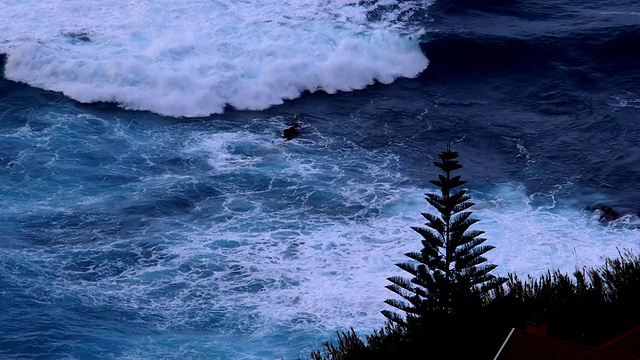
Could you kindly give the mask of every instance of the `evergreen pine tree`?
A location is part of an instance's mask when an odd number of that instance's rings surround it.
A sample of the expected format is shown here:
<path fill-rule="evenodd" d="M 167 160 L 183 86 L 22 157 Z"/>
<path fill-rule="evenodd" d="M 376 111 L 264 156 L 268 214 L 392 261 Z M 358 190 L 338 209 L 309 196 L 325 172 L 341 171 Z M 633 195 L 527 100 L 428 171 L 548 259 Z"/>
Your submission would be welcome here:
<path fill-rule="evenodd" d="M 422 251 L 404 254 L 418 263 L 400 263 L 396 265 L 413 276 L 410 280 L 399 276 L 387 278 L 392 283 L 386 287 L 407 301 L 392 299 L 384 301 L 389 305 L 405 312 L 407 321 L 423 318 L 428 315 L 445 316 L 477 308 L 482 305 L 485 296 L 491 291 L 501 286 L 507 280 L 490 274 L 497 265 L 489 264 L 483 255 L 495 247 L 483 244 L 487 239 L 479 237 L 485 232 L 468 229 L 479 220 L 471 218 L 472 211 L 467 211 L 473 204 L 466 190 L 455 190 L 465 183 L 460 176 L 453 176 L 452 172 L 463 167 L 457 162 L 458 152 L 452 152 L 449 145 L 447 150 L 438 155 L 440 162 L 433 162 L 445 174 L 439 174 L 438 179 L 429 182 L 441 189 L 439 193 L 426 194 L 426 201 L 437 210 L 438 214 L 421 213 L 426 220 L 426 227 L 411 227 L 422 236 Z M 396 313 L 386 310 L 382 313 L 395 324 L 406 325 L 405 319 Z"/>

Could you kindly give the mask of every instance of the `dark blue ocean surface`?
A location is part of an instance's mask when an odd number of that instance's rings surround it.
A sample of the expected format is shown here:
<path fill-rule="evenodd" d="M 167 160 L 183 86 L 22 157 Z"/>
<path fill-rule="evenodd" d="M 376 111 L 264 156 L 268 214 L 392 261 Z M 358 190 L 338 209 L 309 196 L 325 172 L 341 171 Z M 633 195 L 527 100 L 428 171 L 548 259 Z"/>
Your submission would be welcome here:
<path fill-rule="evenodd" d="M 127 110 L 111 102 L 77 102 L 60 93 L 1 78 L 0 83 L 0 315 L 0 358 L 14 359 L 247 359 L 304 358 L 340 330 L 370 331 L 383 323 L 386 277 L 399 273 L 393 264 L 404 260 L 403 253 L 421 246 L 409 226 L 421 225 L 420 212 L 429 211 L 422 197 L 435 173 L 431 163 L 450 141 L 459 153 L 481 228 L 496 248 L 489 256 L 502 273 L 538 274 L 555 267 L 570 272 L 576 267 L 598 265 L 602 256 L 615 256 L 618 248 L 638 249 L 640 233 L 640 6 L 632 1 L 583 2 L 465 1 L 442 1 L 404 11 L 405 2 L 381 6 L 372 1 L 367 21 L 379 21 L 396 7 L 406 28 L 423 28 L 419 43 L 430 64 L 419 76 L 351 91 L 303 93 L 300 97 L 260 111 L 226 109 L 223 114 L 200 117 L 167 117 L 152 112 Z M 294 121 L 303 126 L 300 138 L 283 141 L 281 131 Z M 599 207 L 611 206 L 621 217 L 612 221 L 600 221 Z"/>

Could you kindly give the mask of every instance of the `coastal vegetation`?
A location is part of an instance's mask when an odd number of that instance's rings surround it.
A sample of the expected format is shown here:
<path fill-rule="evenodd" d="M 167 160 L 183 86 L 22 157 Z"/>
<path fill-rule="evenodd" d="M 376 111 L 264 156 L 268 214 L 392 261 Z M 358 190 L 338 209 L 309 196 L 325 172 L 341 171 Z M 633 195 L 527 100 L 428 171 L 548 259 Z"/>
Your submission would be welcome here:
<path fill-rule="evenodd" d="M 312 360 L 378 359 L 407 358 L 420 354 L 427 359 L 458 358 L 492 359 L 512 328 L 544 326 L 549 336 L 595 346 L 640 323 L 640 312 L 636 311 L 640 299 L 640 256 L 629 250 L 620 251 L 618 258 L 605 259 L 603 266 L 579 269 L 570 276 L 557 271 L 549 271 L 538 279 L 530 276 L 523 280 L 512 274 L 505 278 L 495 276 L 490 273 L 498 266 L 489 263 L 483 255 L 494 248 L 484 244 L 483 231 L 469 229 L 479 220 L 472 218 L 470 197 L 465 190 L 457 190 L 465 181 L 451 173 L 463 167 L 457 162 L 458 153 L 448 148 L 438 156 L 440 161 L 434 163 L 442 172 L 432 184 L 439 188 L 439 193 L 426 194 L 426 201 L 437 211 L 437 215 L 426 213 L 422 214 L 426 221 L 425 227 L 412 228 L 422 237 L 422 250 L 408 253 L 411 262 L 396 265 L 412 276 L 408 279 L 398 276 L 387 278 L 392 283 L 386 287 L 400 298 L 384 301 L 390 306 L 401 311 L 404 315 L 387 310 L 381 312 L 388 319 L 385 325 L 362 338 L 352 329 L 338 333 L 337 343 L 325 343 L 323 349 L 311 353 Z"/>

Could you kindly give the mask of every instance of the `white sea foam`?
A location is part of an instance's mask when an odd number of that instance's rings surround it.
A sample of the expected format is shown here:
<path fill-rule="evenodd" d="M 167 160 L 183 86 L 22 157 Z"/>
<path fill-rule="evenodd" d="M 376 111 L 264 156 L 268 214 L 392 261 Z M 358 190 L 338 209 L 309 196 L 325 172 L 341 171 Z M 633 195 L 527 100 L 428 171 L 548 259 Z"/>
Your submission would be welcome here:
<path fill-rule="evenodd" d="M 305 355 L 337 330 L 352 327 L 363 334 L 383 324 L 380 310 L 385 308 L 383 301 L 395 296 L 384 288 L 387 276 L 407 276 L 393 264 L 409 260 L 402 253 L 419 249 L 419 236 L 408 227 L 423 224 L 419 211 L 429 211 L 419 193 L 425 189 L 405 188 L 389 195 L 388 201 L 374 203 L 382 208 L 381 216 L 364 221 L 328 221 L 322 217 L 297 219 L 296 212 L 266 213 L 257 208 L 225 223 L 187 233 L 182 229 L 164 235 L 173 239 L 157 249 L 132 249 L 141 253 L 150 250 L 150 255 L 136 266 L 115 277 L 105 276 L 92 283 L 72 281 L 59 284 L 61 292 L 72 291 L 91 303 L 117 303 L 118 307 L 131 310 L 157 320 L 160 328 L 178 329 L 207 328 L 209 332 L 195 337 L 201 342 L 241 343 L 245 345 L 232 351 L 233 355 L 245 358 L 262 358 L 255 353 L 267 345 L 272 352 L 267 356 L 290 355 L 293 350 Z M 617 248 L 637 249 L 638 230 L 630 228 L 608 228 L 587 213 L 575 210 L 554 212 L 542 207 L 533 208 L 522 187 L 506 185 L 494 194 L 494 201 L 479 202 L 475 214 L 481 220 L 476 227 L 487 232 L 488 243 L 497 247 L 487 255 L 491 261 L 499 265 L 498 273 L 514 272 L 521 276 L 537 275 L 554 268 L 570 273 L 577 267 L 599 265 L 603 256 L 617 256 Z M 318 344 L 312 345 L 308 340 L 292 345 L 286 339 L 293 333 L 304 333 L 310 339 L 318 335 Z M 107 244 L 100 252 L 109 252 L 114 247 L 131 249 L 131 244 Z M 113 265 L 105 261 L 96 265 L 97 271 L 112 272 Z M 193 347 L 195 343 L 192 337 L 183 344 Z M 281 338 L 270 338 L 279 333 Z M 211 339 L 213 335 L 224 338 Z"/>
<path fill-rule="evenodd" d="M 141 260 L 117 270 L 106 259 L 95 265 L 95 282 L 76 284 L 75 278 L 61 284 L 61 292 L 72 288 L 91 302 L 113 302 L 159 320 L 158 326 L 170 328 L 208 328 L 230 336 L 239 333 L 249 335 L 243 341 L 262 341 L 273 333 L 305 332 L 309 334 L 330 334 L 335 330 L 353 327 L 360 331 L 369 331 L 384 322 L 379 310 L 385 308 L 383 301 L 394 295 L 384 288 L 387 276 L 407 276 L 393 264 L 409 260 L 402 254 L 420 249 L 420 237 L 409 228 L 425 223 L 419 212 L 434 212 L 423 199 L 422 193 L 434 190 L 399 186 L 404 178 L 392 170 L 398 160 L 393 155 L 354 149 L 336 165 L 335 158 L 323 157 L 322 150 L 331 144 L 309 143 L 306 149 L 314 155 L 290 152 L 289 143 L 273 144 L 268 136 L 223 134 L 198 135 L 189 140 L 181 151 L 187 156 L 209 158 L 210 176 L 263 173 L 270 183 L 262 188 L 243 188 L 241 184 L 226 187 L 224 205 L 217 210 L 226 218 L 223 222 L 180 225 L 181 219 L 175 219 L 171 229 L 164 230 L 161 246 L 140 247 L 128 239 L 119 242 L 107 241 L 98 253 L 110 253 L 121 247 L 140 253 Z M 571 274 L 578 267 L 600 265 L 604 256 L 614 257 L 621 248 L 638 249 L 639 229 L 627 226 L 607 226 L 598 222 L 597 215 L 559 204 L 563 201 L 553 193 L 528 194 L 525 188 L 517 184 L 502 184 L 488 192 L 474 192 L 474 215 L 481 220 L 475 227 L 486 232 L 489 243 L 497 248 L 486 255 L 498 268 L 499 274 L 539 275 L 552 268 Z M 270 150 L 270 157 L 251 156 L 251 147 Z M 81 258 L 97 258 L 92 249 L 76 249 L 87 254 Z M 172 187 L 179 187 L 179 181 L 166 178 Z M 271 345 L 286 348 L 286 339 Z M 250 347 L 245 350 L 248 357 L 256 348 Z M 108 274 L 123 271 L 115 277 Z M 151 236 L 146 242 L 154 244 Z"/>
<path fill-rule="evenodd" d="M 503 184 L 493 189 L 492 193 L 481 195 L 482 201 L 476 201 L 476 216 L 483 220 L 477 225 L 484 230 L 492 245 L 497 246 L 488 256 L 492 261 L 500 266 L 500 272 L 513 272 L 521 276 L 531 275 L 538 276 L 549 270 L 558 270 L 569 274 L 584 267 L 600 266 L 605 258 L 618 256 L 619 250 L 628 249 L 636 251 L 640 248 L 640 231 L 627 216 L 617 222 L 607 224 L 599 222 L 599 213 L 578 209 L 567 203 L 567 199 L 558 199 L 554 192 L 529 194 L 523 186 L 518 184 Z"/>
<path fill-rule="evenodd" d="M 127 349 L 126 358 L 196 357 L 204 353 L 231 358 L 305 357 L 336 331 L 353 327 L 363 334 L 383 324 L 384 300 L 394 295 L 385 288 L 387 276 L 408 276 L 393 264 L 409 260 L 402 254 L 420 249 L 420 236 L 409 228 L 425 223 L 419 212 L 432 212 L 422 195 L 435 189 L 407 186 L 407 178 L 399 171 L 400 159 L 392 153 L 366 150 L 349 143 L 325 137 L 311 128 L 304 138 L 289 142 L 272 137 L 281 128 L 282 119 L 260 119 L 257 133 L 249 125 L 238 131 L 203 131 L 199 124 L 180 123 L 182 130 L 144 127 L 144 133 L 121 123 L 108 132 L 107 140 L 82 143 L 84 152 L 106 153 L 116 141 L 124 159 L 105 161 L 100 173 L 136 166 L 135 181 L 122 181 L 114 191 L 106 187 L 97 192 L 73 186 L 46 193 L 46 202 L 34 195 L 44 192 L 25 179 L 29 193 L 20 197 L 20 208 L 7 207 L 2 213 L 20 220 L 48 217 L 54 220 L 36 247 L 31 235 L 12 247 L 0 249 L 0 264 L 7 263 L 7 281 L 46 290 L 39 301 L 54 304 L 57 299 L 120 314 L 122 320 L 144 323 L 143 329 L 125 334 L 134 338 L 135 345 Z M 637 250 L 640 231 L 634 224 L 601 224 L 597 215 L 572 206 L 558 191 L 531 194 L 522 184 L 503 184 L 472 193 L 474 216 L 482 220 L 473 227 L 486 231 L 488 243 L 497 247 L 486 255 L 496 265 L 498 274 L 538 275 L 551 268 L 570 273 L 577 267 L 599 265 L 603 256 L 616 256 L 618 247 Z M 51 122 L 51 127 L 40 133 L 19 129 L 17 136 L 52 139 L 25 155 L 24 166 L 38 168 L 30 161 L 57 148 L 56 141 L 86 128 L 85 123 L 94 118 L 79 116 Z M 193 202 L 189 209 L 154 214 L 158 208 L 171 210 L 171 200 L 181 196 Z M 61 169 L 76 162 L 70 149 L 54 165 Z M 30 280 L 19 269 L 31 269 L 39 275 Z M 56 182 L 69 171 L 51 171 Z M 119 330 L 110 336 L 123 336 Z"/>
<path fill-rule="evenodd" d="M 410 1 L 373 23 L 367 21 L 368 6 L 349 0 L 327 2 L 318 0 L 275 1 L 255 0 L 244 2 L 226 0 L 209 2 L 197 1 L 182 2 L 168 1 L 143 2 L 93 1 L 3 2 L 0 6 L 0 51 L 8 54 L 5 72 L 7 78 L 50 90 L 59 91 L 81 102 L 115 101 L 123 107 L 174 116 L 201 116 L 222 112 L 227 105 L 240 109 L 260 110 L 297 97 L 303 92 L 322 90 L 330 93 L 360 89 L 375 82 L 389 83 L 400 77 L 416 77 L 428 64 L 415 39 L 417 29 L 403 28 L 396 12 L 405 11 L 408 5 L 426 7 L 428 2 Z"/>

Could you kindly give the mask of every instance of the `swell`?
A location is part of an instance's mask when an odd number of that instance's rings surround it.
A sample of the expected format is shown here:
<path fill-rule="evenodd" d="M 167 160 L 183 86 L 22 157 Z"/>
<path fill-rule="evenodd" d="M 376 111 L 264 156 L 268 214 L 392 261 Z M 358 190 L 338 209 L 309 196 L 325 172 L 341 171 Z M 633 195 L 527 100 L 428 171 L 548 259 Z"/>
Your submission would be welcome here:
<path fill-rule="evenodd" d="M 430 9 L 433 14 L 446 16 L 467 15 L 479 15 L 483 16 L 494 15 L 507 16 L 522 19 L 542 21 L 550 20 L 559 21 L 576 18 L 581 15 L 590 14 L 589 10 L 596 10 L 591 15 L 602 9 L 619 13 L 637 13 L 637 2 L 624 0 L 597 0 L 586 2 L 575 0 L 555 1 L 533 0 L 441 0 L 435 2 Z"/>
<path fill-rule="evenodd" d="M 573 69 L 588 73 L 612 72 L 627 75 L 632 71 L 640 70 L 640 50 L 637 46 L 640 41 L 640 28 L 628 26 L 621 26 L 615 28 L 597 29 L 584 33 L 575 33 L 558 36 L 545 35 L 528 37 L 461 32 L 438 33 L 429 36 L 420 46 L 430 61 L 430 66 L 426 69 L 427 74 L 436 75 L 442 73 L 450 75 L 479 72 L 520 73 L 545 71 L 552 67 Z"/>
<path fill-rule="evenodd" d="M 638 84 L 640 80 L 640 30 L 637 25 L 638 20 L 637 5 L 621 0 L 583 3 L 572 1 L 557 2 L 500 0 L 486 1 L 454 1 L 436 1 L 430 8 L 430 31 L 422 37 L 421 48 L 430 62 L 420 79 L 432 94 L 441 94 L 437 106 L 449 104 L 467 104 L 456 111 L 455 118 L 481 119 L 492 126 L 483 129 L 480 123 L 478 131 L 489 132 L 499 138 L 517 139 L 519 145 L 536 153 L 524 170 L 527 187 L 533 190 L 558 184 L 558 178 L 581 185 L 583 194 L 575 195 L 586 200 L 592 194 L 607 194 L 613 207 L 623 213 L 637 214 L 640 195 L 633 191 L 622 191 L 637 187 L 640 169 L 635 165 L 638 151 L 637 136 L 640 132 L 637 121 Z M 587 210 L 602 206 L 595 199 L 593 204 L 585 204 Z M 523 177 L 515 173 L 509 173 L 516 178 Z"/>
<path fill-rule="evenodd" d="M 476 71 L 497 71 L 501 73 L 536 71 L 557 67 L 582 70 L 586 72 L 612 72 L 622 74 L 640 68 L 640 50 L 637 46 L 640 40 L 640 30 L 637 26 L 640 14 L 635 3 L 623 0 L 583 2 L 573 1 L 552 2 L 537 0 L 524 1 L 516 0 L 454 0 L 450 1 L 436 1 L 429 9 L 431 24 L 429 33 L 424 36 L 422 48 L 430 60 L 429 74 L 441 71 L 472 73 Z"/>

